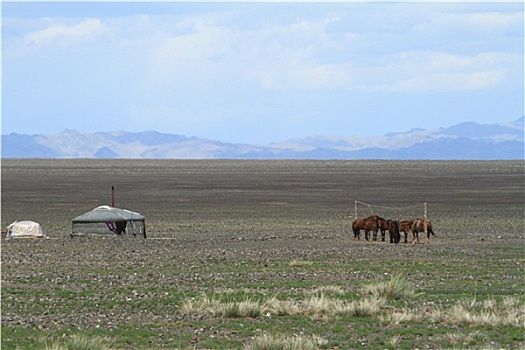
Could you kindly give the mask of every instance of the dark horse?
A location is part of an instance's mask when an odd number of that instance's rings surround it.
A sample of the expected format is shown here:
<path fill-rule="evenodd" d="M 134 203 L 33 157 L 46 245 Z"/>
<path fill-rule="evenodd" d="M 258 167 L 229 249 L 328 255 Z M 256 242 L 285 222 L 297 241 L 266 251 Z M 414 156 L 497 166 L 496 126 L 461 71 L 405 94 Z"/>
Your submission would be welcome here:
<path fill-rule="evenodd" d="M 353 233 L 354 235 L 354 239 L 360 240 L 360 230 L 365 230 L 365 239 L 369 241 L 369 234 L 372 230 L 374 240 L 377 240 L 377 234 L 379 227 L 378 221 L 385 220 L 376 215 L 375 214 L 363 219 L 357 218 L 353 221 L 352 226 Z"/>
<path fill-rule="evenodd" d="M 428 220 L 420 219 L 416 219 L 413 223 L 412 229 L 414 237 L 414 242 L 412 243 L 419 243 L 419 232 L 424 232 L 425 230 L 425 223 L 426 221 L 427 234 L 425 237 L 425 244 L 428 244 L 430 240 L 430 234 L 434 235 L 435 237 L 435 234 L 432 229 L 432 225 L 430 221 Z"/>
<path fill-rule="evenodd" d="M 390 243 L 399 243 L 400 239 L 399 221 L 397 220 L 388 220 L 389 222 L 389 226 L 388 230 L 390 238 Z"/>

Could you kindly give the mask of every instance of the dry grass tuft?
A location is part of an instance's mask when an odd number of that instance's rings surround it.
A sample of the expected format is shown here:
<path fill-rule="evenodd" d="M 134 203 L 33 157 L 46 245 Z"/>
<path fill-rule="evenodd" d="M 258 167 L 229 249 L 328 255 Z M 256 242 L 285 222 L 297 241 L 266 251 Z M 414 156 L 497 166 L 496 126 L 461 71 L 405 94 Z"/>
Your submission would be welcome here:
<path fill-rule="evenodd" d="M 311 261 L 309 261 L 299 260 L 294 259 L 289 262 L 290 267 L 299 267 L 310 266 L 314 263 Z"/>
<path fill-rule="evenodd" d="M 416 294 L 415 288 L 410 282 L 406 281 L 401 275 L 396 275 L 387 280 L 382 280 L 362 287 L 362 292 L 366 294 L 370 294 L 374 296 L 379 298 L 392 299 L 406 299 L 413 298 Z"/>
<path fill-rule="evenodd" d="M 448 310 L 449 322 L 491 326 L 502 325 L 513 326 L 525 328 L 525 304 L 517 298 L 507 297 L 500 302 L 493 299 L 489 299 L 481 302 L 471 299 L 460 302 L 453 306 Z"/>
<path fill-rule="evenodd" d="M 345 293 L 344 289 L 338 286 L 332 285 L 328 285 L 324 286 L 321 286 L 314 289 L 305 293 L 305 294 L 310 295 L 318 295 L 322 294 L 329 295 L 341 295 Z"/>
<path fill-rule="evenodd" d="M 233 302 L 219 303 L 216 307 L 211 310 L 212 315 L 219 317 L 228 318 L 256 318 L 262 315 L 263 311 L 263 305 L 257 300 L 253 300 L 248 298 L 237 302 Z"/>
<path fill-rule="evenodd" d="M 205 295 L 200 298 L 190 298 L 183 301 L 181 308 L 181 312 L 187 314 L 209 314 L 217 317 L 232 318 L 239 318 L 243 317 L 256 318 L 262 314 L 263 310 L 262 304 L 257 300 L 246 298 L 237 302 L 234 301 L 230 302 L 223 302 L 219 299 L 212 299 Z"/>
<path fill-rule="evenodd" d="M 190 298 L 183 301 L 181 308 L 181 312 L 185 314 L 208 314 L 213 312 L 220 304 L 220 300 L 212 299 L 205 295 L 203 295 L 199 298 Z"/>
<path fill-rule="evenodd" d="M 188 314 L 206 314 L 218 317 L 231 318 L 239 318 L 243 317 L 256 318 L 264 315 L 268 316 L 273 315 L 279 316 L 298 315 L 305 315 L 314 318 L 324 318 L 340 314 L 348 314 L 355 317 L 369 317 L 378 314 L 385 305 L 387 301 L 383 298 L 365 298 L 356 301 L 348 302 L 328 297 L 324 294 L 320 294 L 311 296 L 301 301 L 287 300 L 280 300 L 274 297 L 262 302 L 260 300 L 246 299 L 240 301 L 224 302 L 210 298 L 204 295 L 199 299 L 191 298 L 184 301 L 181 307 L 181 312 Z"/>
<path fill-rule="evenodd" d="M 400 335 L 395 335 L 390 338 L 389 343 L 392 347 L 397 347 L 402 338 L 402 336 Z"/>
<path fill-rule="evenodd" d="M 371 317 L 379 313 L 386 303 L 386 299 L 382 298 L 364 298 L 344 305 L 344 308 L 338 312 L 348 314 L 354 317 Z"/>
<path fill-rule="evenodd" d="M 315 317 L 319 317 L 323 315 L 329 315 L 342 308 L 343 302 L 340 300 L 328 298 L 325 294 L 319 294 L 321 295 L 316 295 L 304 300 L 301 305 L 302 312 L 303 314 Z"/>
<path fill-rule="evenodd" d="M 428 321 L 434 323 L 468 324 L 472 325 L 499 326 L 504 325 L 525 328 L 525 304 L 517 298 L 507 297 L 500 302 L 490 299 L 480 302 L 473 299 L 468 299 L 460 301 L 451 307 L 447 309 L 434 308 L 428 311 L 424 311 L 416 309 L 403 309 L 380 317 L 380 321 L 394 324 L 398 324 L 404 322 L 423 322 Z"/>
<path fill-rule="evenodd" d="M 324 339 L 315 335 L 308 337 L 300 336 L 268 335 L 255 336 L 252 341 L 246 344 L 244 348 L 246 350 L 315 350 L 329 343 Z"/>
<path fill-rule="evenodd" d="M 485 343 L 487 338 L 485 334 L 480 331 L 476 331 L 466 334 L 460 331 L 455 332 L 451 332 L 437 338 L 441 338 L 448 342 L 465 347 L 472 343 Z"/>
<path fill-rule="evenodd" d="M 50 344 L 46 344 L 48 343 L 43 341 L 45 350 L 112 350 L 106 339 L 102 338 L 94 337 L 90 337 L 76 334 L 64 339 L 59 341 L 57 340 Z"/>
<path fill-rule="evenodd" d="M 264 307 L 264 314 L 273 314 L 278 316 L 282 316 L 295 315 L 299 314 L 301 310 L 299 306 L 295 301 L 289 300 L 280 300 L 274 297 L 266 301 Z"/>
<path fill-rule="evenodd" d="M 421 322 L 425 319 L 425 315 L 419 310 L 415 310 L 404 308 L 403 309 L 382 315 L 379 318 L 381 322 L 393 324 L 399 324 L 405 322 Z"/>

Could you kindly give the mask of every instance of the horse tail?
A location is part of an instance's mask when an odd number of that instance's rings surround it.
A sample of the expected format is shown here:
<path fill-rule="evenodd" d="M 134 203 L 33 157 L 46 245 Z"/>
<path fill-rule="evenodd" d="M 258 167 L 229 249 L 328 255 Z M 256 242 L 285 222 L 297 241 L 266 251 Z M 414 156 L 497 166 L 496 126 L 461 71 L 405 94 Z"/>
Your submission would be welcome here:
<path fill-rule="evenodd" d="M 352 230 L 354 235 L 354 239 L 359 237 L 360 233 L 360 230 L 358 226 L 357 219 L 352 223 Z"/>
<path fill-rule="evenodd" d="M 431 225 L 430 221 L 428 221 L 427 230 L 430 235 L 430 233 L 434 236 L 436 236 L 432 228 L 432 223 Z"/>

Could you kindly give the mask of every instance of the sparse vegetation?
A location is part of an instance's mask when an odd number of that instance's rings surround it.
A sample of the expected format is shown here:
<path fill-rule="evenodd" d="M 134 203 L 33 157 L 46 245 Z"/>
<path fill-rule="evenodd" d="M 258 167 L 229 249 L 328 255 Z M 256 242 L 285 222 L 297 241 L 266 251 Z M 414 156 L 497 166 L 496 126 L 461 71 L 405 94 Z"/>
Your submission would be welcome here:
<path fill-rule="evenodd" d="M 403 310 L 391 313 L 381 319 L 384 321 L 396 324 L 406 322 L 423 322 L 427 321 L 436 324 L 446 323 L 453 324 L 464 324 L 482 326 L 510 326 L 525 329 L 525 302 L 515 297 L 506 297 L 503 301 L 498 302 L 493 299 L 489 299 L 479 302 L 473 299 L 467 299 L 461 300 L 448 309 L 434 307 L 429 310 L 422 310 L 417 308 L 411 309 L 404 308 Z"/>
<path fill-rule="evenodd" d="M 266 335 L 257 336 L 244 347 L 245 350 L 316 350 L 324 347 L 328 342 L 322 338 L 314 335 L 309 337 L 303 336 L 286 336 L 281 334 L 277 335 L 265 334 Z"/>
<path fill-rule="evenodd" d="M 250 299 L 245 299 L 238 301 L 221 302 L 220 300 L 213 300 L 205 295 L 198 299 L 191 298 L 183 301 L 181 311 L 183 313 L 187 313 L 205 315 L 212 315 L 217 317 L 234 318 L 246 317 L 255 318 L 262 316 L 286 316 L 305 315 L 313 318 L 330 317 L 337 315 L 347 314 L 353 317 L 367 317 L 374 316 L 385 305 L 386 300 L 382 298 L 365 298 L 349 302 L 329 297 L 323 294 L 309 296 L 299 300 L 280 300 L 274 296 L 265 301 L 261 301 Z"/>
<path fill-rule="evenodd" d="M 312 265 L 312 261 L 303 261 L 294 259 L 290 261 L 290 266 L 293 267 L 299 267 L 310 266 Z"/>
<path fill-rule="evenodd" d="M 306 294 L 317 295 L 323 294 L 328 295 L 342 295 L 346 292 L 345 291 L 344 289 L 338 286 L 332 285 L 327 285 L 325 286 L 320 286 L 315 288 Z"/>
<path fill-rule="evenodd" d="M 95 337 L 90 337 L 85 335 L 73 334 L 75 335 L 61 339 L 55 339 L 50 342 L 46 340 L 41 341 L 44 345 L 44 350 L 111 350 L 110 343 L 106 340 L 101 338 Z"/>
<path fill-rule="evenodd" d="M 394 299 L 409 299 L 414 298 L 416 294 L 414 286 L 404 278 L 400 275 L 395 275 L 386 280 L 384 279 L 378 281 L 374 283 L 365 285 L 362 289 L 364 294 L 370 294 L 377 298 Z"/>
<path fill-rule="evenodd" d="M 2 349 L 24 349 L 67 348 L 75 336 L 100 344 L 100 349 L 254 349 L 266 340 L 290 344 L 311 341 L 316 348 L 338 349 L 372 348 L 377 349 L 518 349 L 525 348 L 523 257 L 524 162 L 330 161 L 264 161 L 2 160 L 2 227 L 21 217 L 40 222 L 51 240 L 11 240 L 2 242 Z M 394 207 L 427 200 L 435 234 L 429 245 L 394 244 L 353 240 L 350 227 L 352 202 L 355 198 Z M 107 201 L 106 187 L 115 185 L 118 205 L 145 214 L 149 239 L 69 239 L 70 219 Z M 99 345 L 87 344 L 93 350 Z"/>

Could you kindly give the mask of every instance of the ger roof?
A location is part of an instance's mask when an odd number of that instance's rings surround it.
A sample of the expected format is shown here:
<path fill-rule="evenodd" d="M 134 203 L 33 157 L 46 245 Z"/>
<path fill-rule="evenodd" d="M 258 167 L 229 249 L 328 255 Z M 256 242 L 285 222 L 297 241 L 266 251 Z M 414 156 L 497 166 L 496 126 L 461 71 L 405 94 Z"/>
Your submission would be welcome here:
<path fill-rule="evenodd" d="M 27 220 L 23 220 L 21 221 L 16 221 L 9 225 L 7 228 L 8 229 L 14 226 L 21 226 L 28 227 L 35 226 L 39 226 L 39 224 L 33 221 Z"/>
<path fill-rule="evenodd" d="M 130 211 L 125 209 L 115 208 L 107 206 L 101 206 L 96 208 L 73 219 L 73 222 L 113 222 L 117 221 L 140 220 L 144 220 L 144 216 L 138 213 Z"/>

